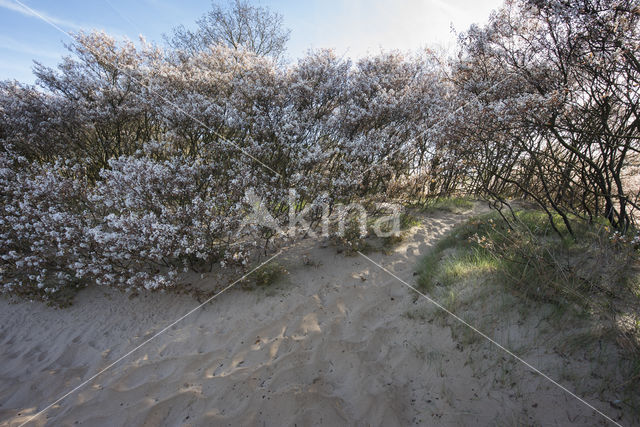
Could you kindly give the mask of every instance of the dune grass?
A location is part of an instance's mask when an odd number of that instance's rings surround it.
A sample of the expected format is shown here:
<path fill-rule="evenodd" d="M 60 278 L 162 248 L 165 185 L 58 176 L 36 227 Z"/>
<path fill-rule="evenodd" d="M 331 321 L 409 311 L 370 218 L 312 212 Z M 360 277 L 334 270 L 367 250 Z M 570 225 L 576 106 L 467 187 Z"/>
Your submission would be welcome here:
<path fill-rule="evenodd" d="M 455 280 L 459 280 L 497 268 L 497 260 L 481 247 L 469 239 L 477 232 L 478 220 L 472 220 L 455 229 L 437 243 L 435 247 L 421 262 L 418 268 L 418 285 L 421 291 L 430 292 L 435 285 L 451 285 Z"/>
<path fill-rule="evenodd" d="M 563 223 L 557 220 L 557 227 L 566 237 L 560 238 L 550 227 L 546 213 L 538 211 L 525 210 L 517 212 L 508 223 L 495 213 L 486 214 L 469 220 L 437 243 L 434 249 L 423 259 L 418 267 L 418 285 L 422 291 L 429 292 L 437 285 L 448 286 L 456 282 L 474 277 L 484 277 L 503 284 L 510 290 L 535 300 L 557 304 L 561 306 L 578 306 L 581 311 L 598 311 L 616 304 L 621 299 L 635 299 L 640 306 L 640 275 L 632 267 L 638 265 L 639 251 L 631 245 L 615 239 L 610 229 L 600 223 L 588 224 L 577 222 L 573 227 L 575 237 L 569 236 Z"/>
<path fill-rule="evenodd" d="M 417 267 L 417 286 L 449 310 L 490 331 L 503 317 L 519 313 L 516 317 L 539 316 L 551 325 L 549 331 L 580 330 L 559 345 L 568 354 L 602 354 L 603 342 L 622 354 L 617 366 L 611 366 L 612 360 L 593 360 L 601 371 L 621 369 L 628 380 L 608 386 L 624 397 L 622 401 L 640 415 L 640 398 L 632 391 L 640 382 L 640 275 L 638 266 L 639 250 L 632 245 L 617 240 L 611 230 L 600 221 L 590 224 L 575 222 L 574 229 L 575 238 L 558 236 L 549 224 L 547 213 L 522 209 L 507 223 L 496 212 L 475 217 L 458 227 L 438 242 L 431 252 L 424 257 Z M 463 326 L 452 325 L 452 335 L 459 337 L 464 345 L 475 342 Z M 440 311 L 434 311 L 433 318 L 446 322 L 447 315 Z M 427 317 L 424 313 L 411 312 L 407 317 L 418 320 Z M 565 233 L 566 229 L 560 218 L 554 218 L 560 231 Z M 497 303 L 498 299 L 504 299 L 504 305 Z"/>
<path fill-rule="evenodd" d="M 428 213 L 434 213 L 438 211 L 444 211 L 454 213 L 460 213 L 471 210 L 473 207 L 473 202 L 469 198 L 463 197 L 447 197 L 443 198 L 439 198 L 428 200 L 422 208 L 423 212 Z"/>

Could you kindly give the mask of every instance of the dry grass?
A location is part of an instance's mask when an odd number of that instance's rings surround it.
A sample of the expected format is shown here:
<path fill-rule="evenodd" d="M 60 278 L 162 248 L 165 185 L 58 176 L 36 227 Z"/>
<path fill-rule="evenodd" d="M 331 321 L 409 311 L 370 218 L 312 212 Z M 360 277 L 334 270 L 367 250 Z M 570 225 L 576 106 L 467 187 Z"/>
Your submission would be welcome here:
<path fill-rule="evenodd" d="M 270 262 L 253 272 L 248 276 L 245 279 L 242 284 L 242 288 L 246 290 L 254 290 L 258 288 L 267 288 L 277 283 L 282 277 L 288 273 L 284 266 L 277 262 Z"/>
<path fill-rule="evenodd" d="M 640 420 L 640 396 L 636 393 L 640 382 L 640 277 L 638 267 L 638 249 L 613 237 L 610 231 L 601 224 L 577 224 L 575 239 L 561 239 L 548 227 L 546 215 L 536 211 L 519 211 L 510 225 L 494 214 L 477 217 L 456 228 L 436 245 L 418 267 L 418 286 L 448 309 L 486 332 L 522 323 L 521 333 L 530 337 L 526 340 L 502 343 L 523 354 L 552 346 L 565 357 L 574 360 L 587 359 L 590 366 L 576 364 L 565 366 L 555 374 L 587 394 L 614 395 Z M 463 346 L 484 345 L 470 329 L 460 324 L 451 322 L 446 314 L 439 316 L 437 312 L 432 316 L 452 328 L 452 336 Z M 585 368 L 601 374 L 582 381 Z M 418 320 L 427 315 L 412 313 L 407 316 Z"/>

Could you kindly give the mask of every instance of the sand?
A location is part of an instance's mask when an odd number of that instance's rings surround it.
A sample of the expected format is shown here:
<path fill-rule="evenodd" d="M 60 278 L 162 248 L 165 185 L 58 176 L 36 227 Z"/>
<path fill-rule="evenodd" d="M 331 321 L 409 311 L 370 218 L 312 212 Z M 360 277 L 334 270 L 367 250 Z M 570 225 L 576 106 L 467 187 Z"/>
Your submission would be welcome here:
<path fill-rule="evenodd" d="M 280 259 L 290 273 L 273 288 L 253 290 L 231 289 L 36 418 L 29 425 L 274 425 L 511 425 L 515 424 L 590 425 L 606 424 L 605 419 L 491 345 L 463 348 L 452 336 L 451 329 L 427 318 L 423 321 L 410 320 L 405 314 L 420 307 L 432 310 L 428 301 L 416 298 L 412 290 L 359 256 L 349 257 L 308 238 L 287 249 Z M 90 288 L 80 293 L 73 307 L 60 310 L 37 303 L 0 301 L 0 424 L 15 427 L 197 305 L 193 296 L 155 293 L 132 297 L 114 290 Z M 433 243 L 466 215 L 442 214 L 411 230 L 409 237 L 390 254 L 374 253 L 369 256 L 411 283 L 416 264 Z M 562 362 L 562 356 L 541 350 L 532 362 L 548 366 Z M 513 343 L 513 329 L 487 331 L 498 340 Z M 616 416 L 609 402 L 589 399 L 597 408 Z M 204 276 L 198 286 L 220 286 L 212 276 Z M 479 375 L 471 360 L 481 360 L 488 367 Z M 510 379 L 504 382 L 504 366 L 509 366 Z M 313 265 L 304 265 L 301 254 L 306 254 Z"/>

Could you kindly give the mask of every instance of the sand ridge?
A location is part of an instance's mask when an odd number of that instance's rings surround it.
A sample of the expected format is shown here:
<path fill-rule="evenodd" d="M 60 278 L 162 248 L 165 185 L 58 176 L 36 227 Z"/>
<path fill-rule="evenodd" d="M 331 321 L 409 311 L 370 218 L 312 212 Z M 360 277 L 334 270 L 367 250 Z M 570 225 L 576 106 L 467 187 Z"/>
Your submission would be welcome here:
<path fill-rule="evenodd" d="M 207 305 L 30 423 L 36 425 L 487 425 L 520 423 L 531 424 L 603 424 L 602 418 L 523 367 L 513 366 L 526 387 L 516 394 L 513 386 L 497 384 L 491 370 L 479 378 L 469 365 L 471 349 L 461 349 L 448 328 L 428 321 L 418 323 L 406 317 L 407 311 L 430 303 L 416 299 L 405 286 L 361 257 L 348 257 L 309 238 L 299 242 L 279 259 L 290 272 L 274 289 L 249 291 L 234 289 Z M 131 299 L 116 291 L 91 288 L 79 294 L 76 304 L 62 311 L 34 303 L 2 304 L 0 327 L 0 424 L 17 425 L 198 304 L 190 295 L 148 294 Z M 388 255 L 377 253 L 369 255 L 401 277 L 410 280 L 417 262 L 433 243 L 466 215 L 441 214 L 412 229 L 407 239 Z M 478 358 L 503 360 L 506 356 L 490 346 Z M 315 263 L 312 267 L 301 262 L 303 252 Z"/>

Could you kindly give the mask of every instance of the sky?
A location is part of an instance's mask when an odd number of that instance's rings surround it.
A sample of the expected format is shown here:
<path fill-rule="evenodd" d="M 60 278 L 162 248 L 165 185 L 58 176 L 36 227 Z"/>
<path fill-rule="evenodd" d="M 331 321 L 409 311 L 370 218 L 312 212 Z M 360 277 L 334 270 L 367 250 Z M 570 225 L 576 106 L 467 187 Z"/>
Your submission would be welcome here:
<path fill-rule="evenodd" d="M 291 62 L 304 55 L 309 49 L 334 48 L 339 55 L 356 59 L 366 55 L 394 49 L 413 51 L 425 47 L 453 48 L 455 44 L 455 31 L 461 32 L 474 23 L 482 24 L 487 22 L 490 12 L 500 6 L 501 0 L 250 0 L 254 4 L 264 6 L 283 15 L 284 25 L 291 30 L 287 56 Z M 63 32 L 101 30 L 117 38 L 137 41 L 142 34 L 147 41 L 163 43 L 162 35 L 170 32 L 173 27 L 181 24 L 194 28 L 195 21 L 211 7 L 211 0 L 0 0 L 0 80 L 13 79 L 26 83 L 34 83 L 35 77 L 31 72 L 34 60 L 54 68 L 66 51 L 65 45 L 72 40 Z M 59 29 L 44 21 L 42 17 L 55 24 Z M 23 9 L 21 2 L 35 12 Z"/>

